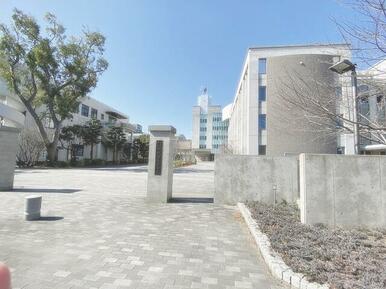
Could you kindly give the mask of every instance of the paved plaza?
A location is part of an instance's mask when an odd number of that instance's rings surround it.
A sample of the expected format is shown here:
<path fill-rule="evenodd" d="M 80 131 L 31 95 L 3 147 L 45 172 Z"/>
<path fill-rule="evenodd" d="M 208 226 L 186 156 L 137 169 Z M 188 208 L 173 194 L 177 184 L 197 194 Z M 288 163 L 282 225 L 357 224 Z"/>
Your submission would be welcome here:
<path fill-rule="evenodd" d="M 218 206 L 209 202 L 213 192 L 213 163 L 202 163 L 198 165 L 177 169 L 174 178 L 175 197 L 196 197 L 203 201 L 199 203 L 180 202 L 165 204 L 148 204 L 145 200 L 147 171 L 145 166 L 75 169 L 41 169 L 17 170 L 15 178 L 15 190 L 11 192 L 1 192 L 0 213 L 0 261 L 6 262 L 11 268 L 13 276 L 13 288 L 43 289 L 92 288 L 112 289 L 117 288 L 247 288 L 276 289 L 283 288 L 268 272 L 237 210 L 233 207 Z M 29 222 L 23 220 L 24 197 L 36 193 L 43 195 L 42 220 Z"/>

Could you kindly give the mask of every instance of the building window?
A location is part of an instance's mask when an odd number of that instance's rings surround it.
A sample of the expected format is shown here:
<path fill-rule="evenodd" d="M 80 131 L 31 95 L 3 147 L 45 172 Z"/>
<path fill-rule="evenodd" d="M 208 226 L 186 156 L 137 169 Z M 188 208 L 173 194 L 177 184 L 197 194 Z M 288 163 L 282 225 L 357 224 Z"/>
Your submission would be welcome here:
<path fill-rule="evenodd" d="M 266 129 L 266 115 L 264 114 L 260 114 L 259 117 L 259 128 L 262 129 Z"/>
<path fill-rule="evenodd" d="M 117 121 L 115 117 L 112 117 L 110 114 L 108 117 L 108 122 L 111 123 L 115 123 Z"/>
<path fill-rule="evenodd" d="M 366 97 L 362 97 L 360 100 L 360 113 L 365 116 L 367 116 L 369 113 L 369 108 L 370 110 L 369 103 L 367 96 Z"/>
<path fill-rule="evenodd" d="M 261 74 L 266 74 L 266 58 L 260 58 L 258 61 L 258 73 Z"/>
<path fill-rule="evenodd" d="M 365 92 L 369 91 L 369 89 L 368 85 L 359 85 L 358 88 L 358 92 Z"/>
<path fill-rule="evenodd" d="M 72 145 L 72 149 L 74 153 L 74 154 L 76 157 L 80 157 L 83 156 L 84 152 L 84 146 L 82 145 L 78 145 L 74 144 Z"/>
<path fill-rule="evenodd" d="M 104 114 L 101 114 L 101 120 L 104 120 Z"/>
<path fill-rule="evenodd" d="M 82 104 L 81 109 L 81 115 L 87 117 L 89 116 L 89 106 Z"/>
<path fill-rule="evenodd" d="M 342 114 L 340 114 L 340 115 L 336 117 L 336 128 L 342 128 L 343 126 L 343 119 L 344 115 Z"/>
<path fill-rule="evenodd" d="M 266 145 L 259 145 L 259 155 L 266 155 Z"/>
<path fill-rule="evenodd" d="M 266 86 L 259 86 L 259 101 L 266 101 Z"/>
<path fill-rule="evenodd" d="M 345 154 L 345 147 L 338 147 L 337 150 L 337 154 Z"/>
<path fill-rule="evenodd" d="M 342 98 L 342 88 L 341 86 L 337 86 L 336 88 L 335 86 L 335 95 L 338 100 L 341 100 Z"/>
<path fill-rule="evenodd" d="M 97 119 L 97 117 L 98 111 L 96 109 L 92 108 L 91 109 L 91 118 L 93 118 Z"/>
<path fill-rule="evenodd" d="M 206 149 L 206 145 L 200 145 L 199 148 L 202 149 Z"/>

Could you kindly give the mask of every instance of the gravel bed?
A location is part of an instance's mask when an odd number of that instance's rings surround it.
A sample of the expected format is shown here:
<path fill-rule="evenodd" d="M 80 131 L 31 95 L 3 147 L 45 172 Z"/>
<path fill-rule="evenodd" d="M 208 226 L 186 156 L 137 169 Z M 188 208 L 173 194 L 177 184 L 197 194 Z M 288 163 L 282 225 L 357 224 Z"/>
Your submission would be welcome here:
<path fill-rule="evenodd" d="M 263 204 L 258 202 L 247 202 L 247 206 L 259 226 L 261 231 L 269 237 L 273 250 L 280 254 L 286 264 L 296 272 L 305 274 L 311 282 L 326 283 L 330 284 L 330 288 L 337 289 L 377 289 L 386 288 L 386 231 L 381 231 L 358 229 L 349 230 L 337 229 L 333 230 L 321 225 L 315 226 L 304 225 L 300 221 L 300 214 L 296 205 L 282 203 L 275 206 Z"/>

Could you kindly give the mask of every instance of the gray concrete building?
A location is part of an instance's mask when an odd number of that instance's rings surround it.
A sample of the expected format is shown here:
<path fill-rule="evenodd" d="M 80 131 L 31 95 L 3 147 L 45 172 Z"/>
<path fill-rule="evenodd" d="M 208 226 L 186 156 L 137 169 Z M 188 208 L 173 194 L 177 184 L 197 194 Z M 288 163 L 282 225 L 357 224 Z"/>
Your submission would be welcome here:
<path fill-rule="evenodd" d="M 301 109 L 290 105 L 287 99 L 291 99 L 292 87 L 296 86 L 299 91 L 307 91 L 311 93 L 319 92 L 321 100 L 324 95 L 336 93 L 334 87 L 346 87 L 340 77 L 327 69 L 334 63 L 344 58 L 351 59 L 351 53 L 348 46 L 344 44 L 332 44 L 330 45 L 307 45 L 260 47 L 249 48 L 245 60 L 233 103 L 231 104 L 226 116 L 229 120 L 228 139 L 228 148 L 235 154 L 280 156 L 286 154 L 296 154 L 305 152 L 314 153 L 336 153 L 337 143 L 337 134 L 318 130 L 313 126 L 311 121 L 305 117 Z M 321 92 L 316 88 L 317 83 L 328 83 L 329 85 Z M 336 106 L 335 102 L 328 105 Z"/>

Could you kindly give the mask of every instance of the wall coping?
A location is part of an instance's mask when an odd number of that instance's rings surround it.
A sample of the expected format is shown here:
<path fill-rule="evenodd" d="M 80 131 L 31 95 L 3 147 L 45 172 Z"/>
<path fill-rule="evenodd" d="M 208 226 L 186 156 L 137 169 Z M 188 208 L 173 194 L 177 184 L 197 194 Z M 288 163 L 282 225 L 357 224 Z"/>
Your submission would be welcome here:
<path fill-rule="evenodd" d="M 19 128 L 4 126 L 0 126 L 0 131 L 5 131 L 9 132 L 20 133 L 21 131 L 21 129 Z"/>
<path fill-rule="evenodd" d="M 155 131 L 164 132 L 170 132 L 174 134 L 176 133 L 176 129 L 173 126 L 169 125 L 151 125 L 148 128 L 150 133 L 151 132 Z"/>
<path fill-rule="evenodd" d="M 354 155 L 336 154 L 321 154 L 307 153 L 303 153 L 298 156 L 302 157 L 302 156 L 306 157 L 310 156 L 311 157 L 315 156 L 316 157 L 321 157 L 340 158 L 386 158 L 386 155 Z"/>

